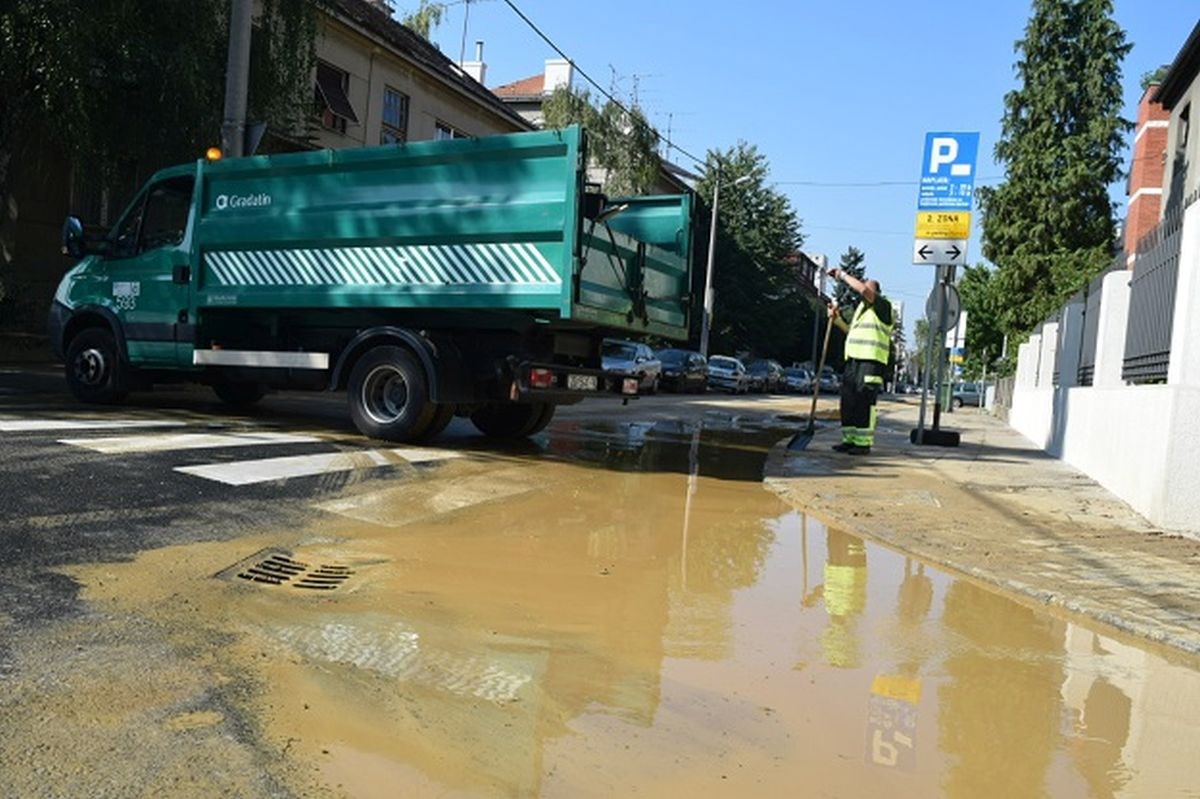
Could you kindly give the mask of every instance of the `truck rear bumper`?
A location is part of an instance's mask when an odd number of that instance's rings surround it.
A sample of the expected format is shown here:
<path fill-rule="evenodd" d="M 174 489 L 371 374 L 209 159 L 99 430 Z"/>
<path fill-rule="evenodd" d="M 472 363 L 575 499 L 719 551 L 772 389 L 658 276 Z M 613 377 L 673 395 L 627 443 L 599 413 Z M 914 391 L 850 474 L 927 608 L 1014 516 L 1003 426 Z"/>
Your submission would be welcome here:
<path fill-rule="evenodd" d="M 600 370 L 554 364 L 538 363 L 525 361 L 516 368 L 517 379 L 512 388 L 513 399 L 546 401 L 561 404 L 573 403 L 588 397 L 632 398 L 638 395 L 638 379 L 617 375 Z"/>

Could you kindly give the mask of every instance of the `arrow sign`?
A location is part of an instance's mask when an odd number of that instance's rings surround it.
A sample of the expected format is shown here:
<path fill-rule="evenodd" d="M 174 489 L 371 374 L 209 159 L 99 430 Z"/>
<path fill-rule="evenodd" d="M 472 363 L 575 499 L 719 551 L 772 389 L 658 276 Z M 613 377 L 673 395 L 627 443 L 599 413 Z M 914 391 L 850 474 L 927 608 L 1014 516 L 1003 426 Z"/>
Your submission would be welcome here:
<path fill-rule="evenodd" d="M 950 265 L 966 265 L 967 240 L 963 239 L 952 240 L 936 239 L 918 239 L 914 241 L 913 264 Z"/>

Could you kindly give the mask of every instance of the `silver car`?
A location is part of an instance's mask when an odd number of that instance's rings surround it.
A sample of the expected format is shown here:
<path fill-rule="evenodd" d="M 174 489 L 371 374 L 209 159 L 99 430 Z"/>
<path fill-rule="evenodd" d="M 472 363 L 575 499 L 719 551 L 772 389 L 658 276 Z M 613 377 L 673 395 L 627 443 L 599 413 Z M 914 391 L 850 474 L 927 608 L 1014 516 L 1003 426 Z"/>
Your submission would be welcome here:
<path fill-rule="evenodd" d="M 728 356 L 715 355 L 708 359 L 708 387 L 723 389 L 735 394 L 743 394 L 748 392 L 750 385 L 750 378 L 745 367 L 739 359 Z"/>
<path fill-rule="evenodd" d="M 622 377 L 632 377 L 639 380 L 639 393 L 657 393 L 661 378 L 662 364 L 648 345 L 636 342 L 611 339 L 607 339 L 603 342 L 601 352 L 603 369 L 611 374 Z"/>

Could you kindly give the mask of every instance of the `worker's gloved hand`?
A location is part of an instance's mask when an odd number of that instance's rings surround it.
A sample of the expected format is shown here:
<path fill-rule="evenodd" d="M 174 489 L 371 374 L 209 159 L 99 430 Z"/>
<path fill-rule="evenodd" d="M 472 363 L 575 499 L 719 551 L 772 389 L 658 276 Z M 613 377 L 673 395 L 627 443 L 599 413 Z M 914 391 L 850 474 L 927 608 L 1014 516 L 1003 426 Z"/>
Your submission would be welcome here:
<path fill-rule="evenodd" d="M 837 317 L 838 313 L 838 307 L 835 303 L 831 303 L 828 307 L 828 317 L 832 319 Z"/>

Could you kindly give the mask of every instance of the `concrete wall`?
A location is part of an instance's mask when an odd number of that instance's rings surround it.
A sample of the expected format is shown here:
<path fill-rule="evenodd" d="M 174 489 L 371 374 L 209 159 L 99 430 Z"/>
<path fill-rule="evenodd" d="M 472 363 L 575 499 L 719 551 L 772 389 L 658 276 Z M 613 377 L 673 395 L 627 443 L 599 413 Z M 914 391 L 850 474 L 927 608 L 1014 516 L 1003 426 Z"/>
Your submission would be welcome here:
<path fill-rule="evenodd" d="M 1200 201 L 1186 211 L 1175 302 L 1171 360 L 1167 383 L 1159 385 L 1126 385 L 1119 378 L 1129 300 L 1128 273 L 1114 273 L 1104 278 L 1094 387 L 1072 387 L 1066 376 L 1078 368 L 1078 347 L 1074 336 L 1057 336 L 1057 323 L 1049 323 L 1020 348 L 1009 424 L 1033 443 L 1083 471 L 1157 526 L 1200 535 L 1200 426 L 1195 421 L 1200 418 Z M 1068 305 L 1061 323 L 1072 327 L 1077 313 Z M 1048 378 L 1057 363 L 1063 383 L 1056 388 Z"/>
<path fill-rule="evenodd" d="M 1166 150 L 1166 158 L 1163 179 L 1163 209 L 1164 213 L 1200 187 L 1200 75 L 1172 108 L 1169 123 Z M 1180 122 L 1185 113 L 1189 115 L 1189 129 L 1186 145 L 1181 148 L 1180 143 L 1184 127 Z"/>

